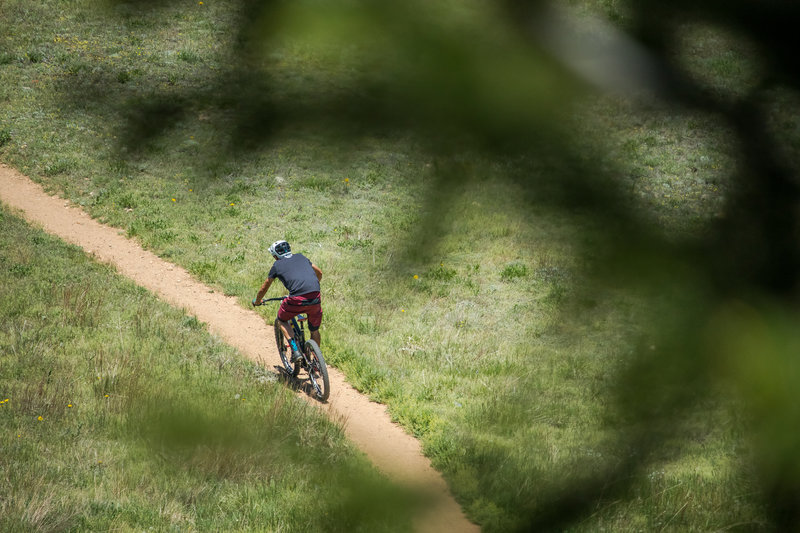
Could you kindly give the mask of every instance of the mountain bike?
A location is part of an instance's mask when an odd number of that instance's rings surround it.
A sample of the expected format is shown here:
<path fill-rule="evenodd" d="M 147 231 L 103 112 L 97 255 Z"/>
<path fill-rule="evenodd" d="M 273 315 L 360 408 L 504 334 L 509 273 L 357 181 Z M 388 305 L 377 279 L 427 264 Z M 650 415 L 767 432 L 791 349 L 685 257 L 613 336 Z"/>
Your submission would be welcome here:
<path fill-rule="evenodd" d="M 306 340 L 305 331 L 305 324 L 308 315 L 300 314 L 290 320 L 295 341 L 303 357 L 293 364 L 290 357 L 291 350 L 280 326 L 280 321 L 276 318 L 274 324 L 275 339 L 277 347 L 285 372 L 294 379 L 298 379 L 301 369 L 306 371 L 314 395 L 319 401 L 324 402 L 328 399 L 330 392 L 329 378 L 326 364 L 318 344 L 312 339 Z M 260 305 L 272 301 L 282 301 L 285 297 L 263 299 Z"/>

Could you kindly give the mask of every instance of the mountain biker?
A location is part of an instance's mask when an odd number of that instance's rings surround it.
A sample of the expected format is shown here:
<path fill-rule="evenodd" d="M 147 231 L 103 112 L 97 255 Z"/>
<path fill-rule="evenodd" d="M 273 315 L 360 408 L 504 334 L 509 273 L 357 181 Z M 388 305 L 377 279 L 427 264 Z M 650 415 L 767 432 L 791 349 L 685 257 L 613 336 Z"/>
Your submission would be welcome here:
<path fill-rule="evenodd" d="M 319 330 L 322 319 L 320 284 L 322 277 L 322 271 L 306 257 L 299 253 L 292 253 L 289 243 L 283 239 L 275 242 L 270 246 L 269 251 L 275 260 L 265 281 L 253 301 L 253 305 L 260 305 L 262 299 L 276 278 L 280 280 L 289 292 L 289 296 L 282 301 L 278 313 L 278 321 L 285 338 L 289 341 L 292 353 L 291 360 L 295 362 L 302 357 L 294 338 L 292 329 L 289 321 L 295 316 L 301 313 L 307 314 L 311 339 L 320 345 L 320 335 Z"/>

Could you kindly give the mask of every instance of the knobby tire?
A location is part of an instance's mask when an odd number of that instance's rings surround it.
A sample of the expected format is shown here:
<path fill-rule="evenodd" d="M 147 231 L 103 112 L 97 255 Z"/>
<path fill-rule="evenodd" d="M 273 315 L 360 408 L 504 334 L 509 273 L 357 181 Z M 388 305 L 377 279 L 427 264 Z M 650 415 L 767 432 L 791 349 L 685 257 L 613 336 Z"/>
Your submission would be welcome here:
<path fill-rule="evenodd" d="M 309 361 L 309 365 L 308 372 L 310 381 L 316 397 L 318 400 L 323 402 L 328 399 L 330 392 L 330 386 L 328 373 L 326 364 L 319 347 L 316 342 L 312 340 L 307 340 L 305 346 L 306 352 L 306 356 Z"/>

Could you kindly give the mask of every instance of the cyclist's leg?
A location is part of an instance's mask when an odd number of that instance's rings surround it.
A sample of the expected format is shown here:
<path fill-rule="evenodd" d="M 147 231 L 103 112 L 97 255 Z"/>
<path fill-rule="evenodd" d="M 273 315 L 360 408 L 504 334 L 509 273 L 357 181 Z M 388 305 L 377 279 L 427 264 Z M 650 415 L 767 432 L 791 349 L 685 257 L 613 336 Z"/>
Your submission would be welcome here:
<path fill-rule="evenodd" d="M 293 316 L 287 316 L 279 311 L 278 318 L 278 323 L 284 335 L 284 338 L 289 347 L 291 354 L 290 359 L 293 364 L 302 358 L 299 348 L 294 339 L 293 330 L 289 321 Z"/>
<path fill-rule="evenodd" d="M 314 306 L 310 306 L 307 312 L 309 326 L 310 336 L 317 344 L 319 347 L 321 344 L 321 339 L 319 330 L 322 319 L 322 312 L 321 305 L 318 304 Z"/>
<path fill-rule="evenodd" d="M 293 331 L 290 322 L 281 320 L 279 318 L 278 322 L 285 339 L 289 340 L 293 338 Z"/>
<path fill-rule="evenodd" d="M 294 338 L 293 328 L 291 327 L 290 320 L 298 314 L 294 309 L 290 309 L 285 300 L 283 300 L 278 310 L 277 317 L 282 331 L 287 341 Z"/>

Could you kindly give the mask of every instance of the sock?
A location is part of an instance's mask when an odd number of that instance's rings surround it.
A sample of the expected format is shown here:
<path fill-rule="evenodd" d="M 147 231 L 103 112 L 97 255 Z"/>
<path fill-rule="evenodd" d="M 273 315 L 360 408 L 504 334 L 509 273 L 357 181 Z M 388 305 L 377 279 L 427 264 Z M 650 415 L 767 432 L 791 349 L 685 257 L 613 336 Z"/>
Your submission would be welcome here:
<path fill-rule="evenodd" d="M 290 345 L 293 351 L 297 351 L 298 349 L 298 347 L 294 339 L 290 339 Z"/>

